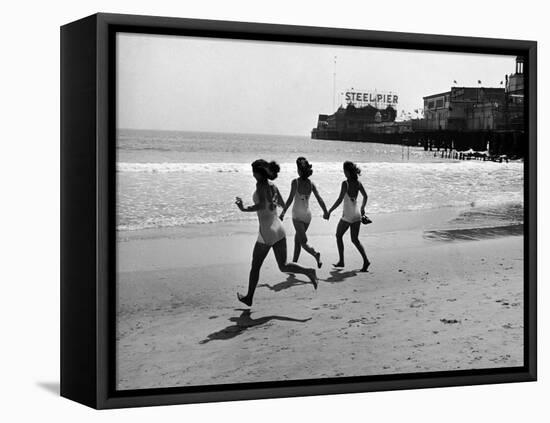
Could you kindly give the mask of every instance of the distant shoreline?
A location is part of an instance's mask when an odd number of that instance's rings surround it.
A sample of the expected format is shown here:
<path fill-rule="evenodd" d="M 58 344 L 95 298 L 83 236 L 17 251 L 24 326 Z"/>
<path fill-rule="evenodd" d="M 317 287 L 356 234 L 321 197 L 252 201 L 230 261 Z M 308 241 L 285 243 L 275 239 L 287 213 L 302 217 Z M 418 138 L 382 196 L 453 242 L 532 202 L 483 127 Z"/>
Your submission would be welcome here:
<path fill-rule="evenodd" d="M 464 212 L 470 211 L 472 208 L 458 207 L 442 207 L 444 208 L 421 210 L 368 214 L 373 219 L 374 223 L 365 227 L 366 234 L 380 234 L 402 230 L 433 231 L 440 231 L 502 227 L 502 232 L 509 226 L 518 226 L 514 222 L 498 224 L 493 223 L 472 225 L 468 228 L 448 226 L 449 221 Z M 193 223 L 177 226 L 139 229 L 135 230 L 117 230 L 117 242 L 125 242 L 140 239 L 179 238 L 191 239 L 212 236 L 230 236 L 236 234 L 255 234 L 257 230 L 257 219 L 254 213 L 247 218 L 239 221 Z M 307 233 L 321 235 L 332 235 L 341 214 L 336 211 L 329 222 L 323 220 L 321 216 L 314 215 L 311 227 Z M 294 232 L 290 215 L 284 221 L 288 236 L 293 236 Z"/>

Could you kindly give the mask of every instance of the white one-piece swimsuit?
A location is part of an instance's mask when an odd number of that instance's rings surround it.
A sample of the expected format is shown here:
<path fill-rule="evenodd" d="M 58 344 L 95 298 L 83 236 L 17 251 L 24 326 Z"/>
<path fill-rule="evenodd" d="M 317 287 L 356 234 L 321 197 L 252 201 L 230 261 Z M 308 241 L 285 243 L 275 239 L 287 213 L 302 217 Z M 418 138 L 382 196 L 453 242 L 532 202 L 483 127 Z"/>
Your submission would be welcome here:
<path fill-rule="evenodd" d="M 358 202 L 357 201 L 357 197 L 353 197 L 349 196 L 348 192 L 349 188 L 348 182 L 346 180 L 346 190 L 343 202 L 344 202 L 343 207 L 343 211 L 342 220 L 351 224 L 357 222 L 361 221 L 361 214 L 359 208 Z"/>
<path fill-rule="evenodd" d="M 305 195 L 298 192 L 298 184 L 300 180 L 296 179 L 296 189 L 294 201 L 292 211 L 292 219 L 300 221 L 308 224 L 311 222 L 312 216 L 311 211 L 309 207 L 309 200 L 311 193 L 311 189 L 309 194 Z"/>
<path fill-rule="evenodd" d="M 286 235 L 283 225 L 277 214 L 277 208 L 273 201 L 266 201 L 266 204 L 264 208 L 257 210 L 257 214 L 259 222 L 259 232 L 257 242 L 271 246 L 283 239 Z M 255 191 L 253 197 L 254 204 L 258 204 L 259 198 L 257 191 Z M 271 185 L 268 190 L 272 190 Z"/>

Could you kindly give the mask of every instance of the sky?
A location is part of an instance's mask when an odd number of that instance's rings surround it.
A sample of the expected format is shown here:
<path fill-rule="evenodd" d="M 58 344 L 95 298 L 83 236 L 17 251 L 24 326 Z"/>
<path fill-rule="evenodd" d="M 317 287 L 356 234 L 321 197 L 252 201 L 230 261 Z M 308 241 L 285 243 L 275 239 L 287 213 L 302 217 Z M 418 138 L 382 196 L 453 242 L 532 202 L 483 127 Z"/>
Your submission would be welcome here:
<path fill-rule="evenodd" d="M 356 47 L 219 39 L 177 36 L 118 33 L 117 38 L 117 127 L 128 129 L 177 130 L 290 135 L 308 135 L 317 122 L 318 115 L 334 113 L 342 93 L 352 88 L 363 91 L 391 92 L 398 95 L 397 111 L 412 112 L 423 107 L 422 97 L 449 90 L 455 80 L 458 86 L 478 86 L 479 79 L 484 87 L 501 87 L 500 82 L 515 70 L 515 56 L 505 56 Z"/>

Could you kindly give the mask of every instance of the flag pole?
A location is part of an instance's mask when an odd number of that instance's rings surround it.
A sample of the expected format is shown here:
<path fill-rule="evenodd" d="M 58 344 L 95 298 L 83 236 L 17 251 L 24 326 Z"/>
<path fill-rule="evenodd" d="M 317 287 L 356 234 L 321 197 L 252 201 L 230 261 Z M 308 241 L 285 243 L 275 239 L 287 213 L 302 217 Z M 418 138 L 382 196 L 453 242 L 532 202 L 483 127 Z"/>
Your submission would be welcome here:
<path fill-rule="evenodd" d="M 336 70 L 337 56 L 334 56 L 334 61 L 333 80 L 333 111 L 336 111 L 336 105 L 335 107 L 336 99 Z"/>

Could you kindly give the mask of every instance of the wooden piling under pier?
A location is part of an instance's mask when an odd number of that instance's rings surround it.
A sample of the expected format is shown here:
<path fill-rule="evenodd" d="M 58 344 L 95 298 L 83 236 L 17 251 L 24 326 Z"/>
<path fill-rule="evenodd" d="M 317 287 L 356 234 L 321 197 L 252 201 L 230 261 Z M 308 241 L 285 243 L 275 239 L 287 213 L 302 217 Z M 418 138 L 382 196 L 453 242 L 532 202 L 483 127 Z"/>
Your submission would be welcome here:
<path fill-rule="evenodd" d="M 340 131 L 328 129 L 315 129 L 312 133 L 312 139 L 319 139 L 394 144 L 409 146 L 422 146 L 427 151 L 439 151 L 443 150 L 446 154 L 441 157 L 453 158 L 452 152 L 458 153 L 462 151 L 472 150 L 477 151 L 489 151 L 490 156 L 500 156 L 505 155 L 510 158 L 525 158 L 527 141 L 525 132 L 516 130 L 478 131 L 455 131 L 451 130 L 419 131 L 399 133 L 376 133 L 364 131 Z"/>

